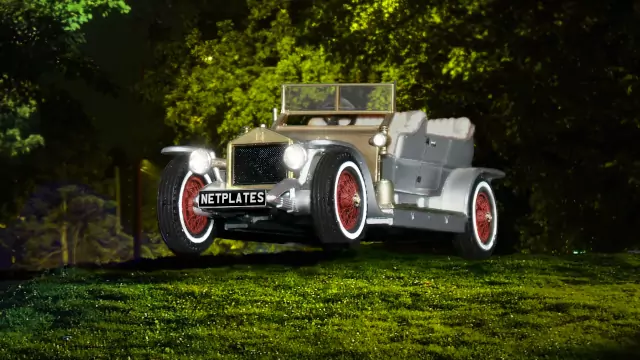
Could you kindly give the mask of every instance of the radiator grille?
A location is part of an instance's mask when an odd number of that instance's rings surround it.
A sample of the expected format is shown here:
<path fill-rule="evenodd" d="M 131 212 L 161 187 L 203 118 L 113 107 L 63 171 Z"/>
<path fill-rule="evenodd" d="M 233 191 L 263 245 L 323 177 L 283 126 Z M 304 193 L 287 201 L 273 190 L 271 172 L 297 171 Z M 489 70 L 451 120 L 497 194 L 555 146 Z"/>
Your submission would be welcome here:
<path fill-rule="evenodd" d="M 286 178 L 288 171 L 283 162 L 283 153 L 289 143 L 271 143 L 273 144 L 247 145 L 235 145 L 233 148 L 233 162 L 232 185 L 239 186 L 244 185 L 275 184 Z"/>

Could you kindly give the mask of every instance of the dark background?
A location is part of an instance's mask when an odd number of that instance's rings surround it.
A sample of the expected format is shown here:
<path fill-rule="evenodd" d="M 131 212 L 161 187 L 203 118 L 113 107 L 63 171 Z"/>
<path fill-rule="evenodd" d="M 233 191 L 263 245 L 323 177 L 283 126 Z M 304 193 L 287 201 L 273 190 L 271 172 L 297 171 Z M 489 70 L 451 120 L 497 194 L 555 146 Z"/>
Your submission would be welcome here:
<path fill-rule="evenodd" d="M 639 247 L 640 239 L 634 229 L 639 220 L 640 86 L 640 3 L 636 1 L 475 1 L 463 3 L 444 1 L 402 1 L 390 8 L 377 1 L 215 1 L 193 0 L 170 1 L 130 0 L 126 11 L 116 8 L 103 18 L 106 6 L 85 9 L 94 16 L 72 31 L 64 28 L 78 13 L 54 10 L 30 1 L 6 1 L 0 8 L 0 64 L 4 97 L 0 112 L 0 133 L 20 128 L 23 141 L 30 134 L 41 134 L 44 143 L 22 143 L 9 137 L 0 138 L 0 267 L 54 267 L 66 262 L 103 262 L 128 260 L 132 255 L 135 175 L 142 168 L 143 257 L 169 256 L 157 234 L 154 203 L 158 173 L 167 161 L 158 151 L 173 142 L 207 144 L 219 149 L 241 126 L 269 121 L 282 82 L 397 81 L 399 111 L 423 109 L 432 117 L 468 116 L 476 125 L 476 165 L 504 169 L 509 176 L 496 186 L 501 209 L 499 250 L 561 254 L 577 251 L 618 252 Z M 18 110 L 32 100 L 34 111 L 25 115 Z M 121 190 L 120 213 L 116 211 L 117 182 Z M 72 257 L 64 261 L 62 248 Z"/>

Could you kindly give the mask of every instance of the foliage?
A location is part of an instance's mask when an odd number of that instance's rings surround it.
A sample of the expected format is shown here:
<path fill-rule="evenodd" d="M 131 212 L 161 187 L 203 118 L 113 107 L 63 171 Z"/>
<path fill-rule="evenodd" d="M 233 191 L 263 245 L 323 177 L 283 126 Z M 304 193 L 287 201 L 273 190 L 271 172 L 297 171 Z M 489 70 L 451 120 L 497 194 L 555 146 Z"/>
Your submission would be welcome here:
<path fill-rule="evenodd" d="M 631 1 L 602 1 L 598 2 L 477 0 L 457 2 L 402 0 L 375 1 L 371 0 L 296 2 L 271 0 L 264 2 L 247 1 L 249 16 L 245 22 L 235 18 L 217 22 L 217 33 L 206 40 L 200 36 L 200 24 L 193 22 L 180 56 L 190 61 L 158 64 L 158 69 L 174 68 L 175 80 L 162 88 L 167 123 L 179 132 L 176 142 L 207 140 L 218 147 L 231 138 L 243 125 L 265 123 L 270 119 L 269 109 L 278 104 L 279 83 L 345 80 L 359 82 L 397 81 L 399 90 L 397 101 L 399 110 L 423 109 L 432 117 L 468 116 L 476 123 L 476 165 L 503 168 L 509 176 L 497 185 L 499 197 L 505 200 L 501 233 L 520 236 L 519 249 L 537 252 L 566 253 L 576 249 L 599 251 L 620 251 L 638 245 L 638 238 L 626 228 L 640 220 L 640 161 L 635 141 L 640 135 L 640 103 L 635 100 L 639 81 L 640 58 L 636 45 L 640 39 L 639 8 Z"/>
<path fill-rule="evenodd" d="M 321 47 L 307 46 L 296 43 L 296 29 L 292 25 L 287 2 L 274 0 L 263 2 L 249 2 L 250 13 L 245 24 L 238 24 L 231 20 L 217 22 L 217 36 L 211 40 L 203 40 L 200 31 L 194 29 L 185 39 L 192 61 L 185 63 L 163 100 L 167 110 L 167 124 L 171 126 L 180 134 L 176 141 L 185 139 L 206 140 L 218 146 L 235 136 L 244 125 L 267 123 L 271 120 L 271 110 L 279 97 L 280 84 L 284 82 L 327 82 L 338 80 L 340 68 L 327 60 L 327 55 Z M 263 22 L 271 23 L 269 27 L 260 26 Z M 176 67 L 175 63 L 169 62 L 167 67 Z"/>
<path fill-rule="evenodd" d="M 63 346 L 65 356 L 72 358 L 152 357 L 158 359 L 244 359 L 248 358 L 325 359 L 394 359 L 398 358 L 495 359 L 633 359 L 640 355 L 636 336 L 640 325 L 639 258 L 635 256 L 579 256 L 569 257 L 513 256 L 477 263 L 436 256 L 391 253 L 366 247 L 357 258 L 326 259 L 315 253 L 293 253 L 276 256 L 255 256 L 249 265 L 245 259 L 212 257 L 198 261 L 154 261 L 142 264 L 151 268 L 100 270 L 62 270 L 7 290 L 0 299 L 0 346 L 8 358 L 57 358 Z"/>
<path fill-rule="evenodd" d="M 122 0 L 62 0 L 58 1 L 38 0 L 0 0 L 0 85 L 0 154 L 16 156 L 44 143 L 41 135 L 31 134 L 27 135 L 37 124 L 38 117 L 37 110 L 42 103 L 47 100 L 47 93 L 42 88 L 46 75 L 61 74 L 69 78 L 81 78 L 103 90 L 112 90 L 110 82 L 98 70 L 94 63 L 82 53 L 80 46 L 85 40 L 80 27 L 92 19 L 94 13 L 98 12 L 103 16 L 112 11 L 129 12 L 129 6 Z"/>
<path fill-rule="evenodd" d="M 4 204 L 4 219 L 8 221 L 15 218 L 22 210 L 25 203 L 39 184 L 47 186 L 53 183 L 72 183 L 83 184 L 102 194 L 109 193 L 108 183 L 104 182 L 104 173 L 109 164 L 109 159 L 100 145 L 96 141 L 97 135 L 91 124 L 91 119 L 86 115 L 78 102 L 71 98 L 68 93 L 54 88 L 48 88 L 49 100 L 40 107 L 39 113 L 43 121 L 40 128 L 41 134 L 48 139 L 46 145 L 18 158 L 0 157 L 0 164 L 3 174 L 9 175 L 0 177 L 0 185 L 5 191 L 0 196 L 0 204 Z"/>
<path fill-rule="evenodd" d="M 116 227 L 116 218 L 113 212 L 114 204 L 76 186 L 62 186 L 52 191 L 42 187 L 27 204 L 24 214 L 12 230 L 18 240 L 18 248 L 22 250 L 20 266 L 39 269 L 50 268 L 87 261 L 102 263 L 128 258 L 131 243 L 125 243 L 123 237 L 119 236 L 120 229 Z"/>

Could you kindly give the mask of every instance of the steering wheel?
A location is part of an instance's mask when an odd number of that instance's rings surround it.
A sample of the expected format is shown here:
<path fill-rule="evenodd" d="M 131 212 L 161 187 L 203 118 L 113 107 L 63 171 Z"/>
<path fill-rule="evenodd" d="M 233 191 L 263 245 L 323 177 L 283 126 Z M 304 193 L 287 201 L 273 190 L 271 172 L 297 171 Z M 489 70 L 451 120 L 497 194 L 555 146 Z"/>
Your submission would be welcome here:
<path fill-rule="evenodd" d="M 350 121 L 347 125 L 354 125 L 356 120 L 356 116 L 351 116 L 344 115 L 340 116 L 335 116 L 323 117 L 328 126 L 336 126 L 340 125 L 338 120 L 346 118 Z M 340 108 L 347 110 L 355 110 L 355 106 L 351 102 L 344 98 L 340 98 Z M 321 105 L 321 109 L 326 110 L 335 110 L 335 100 L 331 98 Z"/>
<path fill-rule="evenodd" d="M 342 115 L 340 116 L 335 116 L 325 117 L 323 118 L 329 126 L 336 126 L 340 125 L 339 120 L 341 119 L 345 119 L 345 118 L 349 120 L 349 123 L 345 125 L 354 125 L 356 121 L 357 117 L 353 116 Z"/>

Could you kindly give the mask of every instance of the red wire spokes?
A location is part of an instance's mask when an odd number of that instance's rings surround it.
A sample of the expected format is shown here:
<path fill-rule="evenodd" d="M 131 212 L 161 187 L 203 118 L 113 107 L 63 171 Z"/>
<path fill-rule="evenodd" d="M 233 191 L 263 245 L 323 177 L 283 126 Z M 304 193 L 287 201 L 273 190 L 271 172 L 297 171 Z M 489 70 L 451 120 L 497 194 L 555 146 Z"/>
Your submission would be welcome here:
<path fill-rule="evenodd" d="M 193 210 L 193 200 L 198 193 L 204 186 L 204 182 L 197 176 L 192 176 L 188 179 L 183 191 L 182 204 L 182 212 L 185 228 L 192 234 L 199 234 L 205 229 L 209 220 L 207 217 L 197 215 Z"/>
<path fill-rule="evenodd" d="M 491 224 L 492 218 L 491 205 L 489 201 L 488 197 L 485 193 L 481 192 L 477 195 L 475 206 L 476 218 L 476 229 L 478 238 L 484 243 L 488 242 L 491 232 Z"/>
<path fill-rule="evenodd" d="M 343 171 L 338 178 L 337 195 L 335 201 L 337 201 L 339 219 L 346 230 L 351 230 L 356 226 L 359 213 L 359 205 L 357 202 L 357 198 L 359 186 L 352 174 L 347 171 Z"/>

